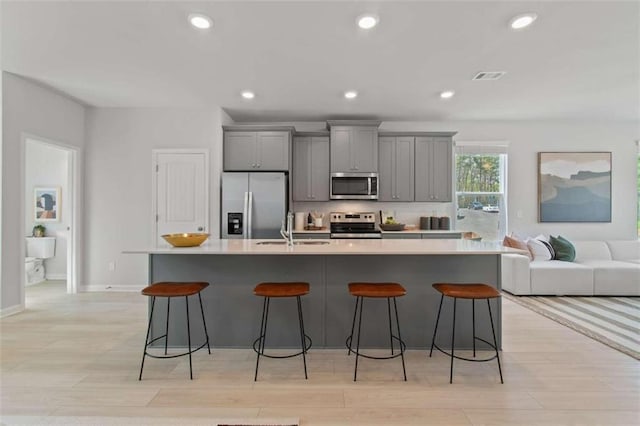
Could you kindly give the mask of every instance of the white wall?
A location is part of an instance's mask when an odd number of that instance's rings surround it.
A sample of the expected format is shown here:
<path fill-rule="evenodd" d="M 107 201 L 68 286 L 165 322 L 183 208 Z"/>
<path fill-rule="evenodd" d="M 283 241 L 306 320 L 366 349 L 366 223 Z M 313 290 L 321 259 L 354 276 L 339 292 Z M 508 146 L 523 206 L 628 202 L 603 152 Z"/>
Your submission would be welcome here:
<path fill-rule="evenodd" d="M 637 195 L 636 182 L 637 154 L 634 142 L 640 135 L 640 122 L 526 122 L 507 121 L 503 122 L 466 122 L 382 123 L 381 130 L 411 130 L 436 131 L 452 130 L 458 132 L 454 139 L 461 140 L 494 141 L 510 141 L 508 167 L 508 219 L 509 231 L 516 231 L 525 234 L 561 234 L 570 239 L 637 239 L 636 218 Z M 537 212 L 537 153 L 548 151 L 612 151 L 612 223 L 538 223 Z M 523 217 L 518 217 L 519 211 Z"/>
<path fill-rule="evenodd" d="M 71 201 L 69 168 L 70 164 L 68 151 L 31 139 L 27 139 L 25 154 L 25 177 L 24 236 L 30 236 L 34 225 L 41 224 L 46 227 L 46 236 L 56 238 L 55 257 L 45 260 L 46 279 L 66 279 L 67 273 L 67 260 L 68 234 L 67 227 L 71 225 L 70 221 L 71 215 Z M 34 220 L 35 211 L 34 194 L 34 187 L 61 187 L 58 213 L 60 221 L 55 222 L 47 222 L 39 223 Z"/>
<path fill-rule="evenodd" d="M 123 254 L 123 250 L 148 247 L 151 243 L 151 207 L 152 149 L 185 148 L 205 148 L 210 150 L 210 227 L 214 238 L 218 237 L 219 207 L 219 177 L 221 169 L 222 135 L 221 124 L 229 119 L 219 108 L 203 109 L 157 108 L 90 108 L 87 115 L 87 135 L 85 199 L 86 235 L 86 279 L 79 287 L 88 290 L 102 290 L 106 288 L 136 290 L 147 284 L 148 276 L 147 257 L 143 255 Z M 108 262 L 115 262 L 115 271 L 108 271 Z"/>
<path fill-rule="evenodd" d="M 2 199 L 2 242 L 1 311 L 5 314 L 21 308 L 23 295 L 21 284 L 24 268 L 22 260 L 24 249 L 24 215 L 21 203 L 22 193 L 21 187 L 24 171 L 22 153 L 23 136 L 29 135 L 59 142 L 73 147 L 82 148 L 84 143 L 85 108 L 80 104 L 58 93 L 12 74 L 3 72 L 2 77 L 3 94 Z"/>
<path fill-rule="evenodd" d="M 636 181 L 637 155 L 635 142 L 640 136 L 640 124 L 636 122 L 544 122 L 518 121 L 489 122 L 382 122 L 379 131 L 457 131 L 456 140 L 475 141 L 509 141 L 508 180 L 508 230 L 526 234 L 560 234 L 571 239 L 637 239 L 636 222 L 637 194 Z M 537 212 L 537 153 L 547 151 L 612 151 L 612 223 L 538 223 Z M 294 208 L 303 211 L 315 209 L 322 211 L 344 208 L 375 210 L 396 210 L 397 218 L 415 224 L 422 211 L 430 214 L 435 207 L 440 212 L 452 215 L 451 204 L 417 203 L 334 203 L 295 203 Z M 295 125 L 296 129 L 309 131 L 326 129 L 324 122 L 287 123 L 277 123 Z"/>

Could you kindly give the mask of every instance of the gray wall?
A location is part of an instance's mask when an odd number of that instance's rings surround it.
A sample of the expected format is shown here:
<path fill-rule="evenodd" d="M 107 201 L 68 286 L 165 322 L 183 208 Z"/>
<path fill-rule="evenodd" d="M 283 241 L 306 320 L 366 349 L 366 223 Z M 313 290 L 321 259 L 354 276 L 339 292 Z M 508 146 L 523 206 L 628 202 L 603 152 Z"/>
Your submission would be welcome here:
<path fill-rule="evenodd" d="M 465 122 L 382 122 L 379 131 L 458 131 L 455 140 L 474 141 L 509 141 L 508 178 L 508 232 L 515 231 L 522 234 L 535 235 L 540 234 L 560 234 L 571 239 L 637 239 L 637 193 L 636 182 L 638 154 L 636 140 L 640 139 L 640 124 L 636 122 L 612 122 L 504 121 L 496 122 L 469 121 Z M 612 223 L 538 223 L 537 212 L 537 153 L 547 151 L 612 151 Z M 354 208 L 354 209 L 395 210 L 399 219 L 415 223 L 421 212 L 426 213 L 438 212 L 452 214 L 452 205 L 448 203 L 392 203 L 332 202 L 328 204 L 304 202 L 294 204 L 294 209 L 302 211 L 316 210 L 327 211 Z M 309 131 L 325 129 L 325 122 L 287 123 L 282 124 L 295 125 L 296 129 Z"/>
<path fill-rule="evenodd" d="M 9 73 L 2 72 L 3 103 L 2 190 L 2 250 L 1 293 L 0 308 L 4 314 L 21 306 L 21 278 L 24 273 L 24 265 L 21 261 L 24 245 L 23 209 L 21 205 L 22 189 L 19 183 L 23 180 L 24 166 L 21 156 L 22 134 L 26 133 L 80 148 L 84 147 L 85 111 L 83 105 L 53 91 Z"/>
<path fill-rule="evenodd" d="M 108 287 L 115 289 L 137 289 L 147 281 L 147 259 L 141 255 L 122 254 L 123 250 L 139 247 L 146 247 L 151 244 L 152 170 L 152 149 L 183 148 L 207 148 L 210 155 L 210 231 L 218 236 L 219 208 L 219 177 L 221 169 L 222 124 L 230 120 L 219 108 L 197 109 L 175 108 L 90 108 L 87 115 L 86 190 L 85 216 L 86 220 L 86 279 L 78 284 L 80 290 L 103 290 Z M 108 262 L 115 262 L 115 271 L 109 271 Z"/>

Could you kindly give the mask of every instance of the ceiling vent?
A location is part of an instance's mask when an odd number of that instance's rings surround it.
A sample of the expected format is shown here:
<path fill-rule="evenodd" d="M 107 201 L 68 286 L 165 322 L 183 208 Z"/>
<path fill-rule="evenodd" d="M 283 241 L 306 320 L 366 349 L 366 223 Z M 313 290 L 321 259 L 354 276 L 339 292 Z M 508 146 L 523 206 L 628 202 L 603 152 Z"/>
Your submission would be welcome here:
<path fill-rule="evenodd" d="M 490 72 L 480 72 L 475 75 L 472 79 L 473 80 L 483 80 L 481 81 L 497 80 L 499 79 L 507 73 L 504 71 L 492 71 Z"/>

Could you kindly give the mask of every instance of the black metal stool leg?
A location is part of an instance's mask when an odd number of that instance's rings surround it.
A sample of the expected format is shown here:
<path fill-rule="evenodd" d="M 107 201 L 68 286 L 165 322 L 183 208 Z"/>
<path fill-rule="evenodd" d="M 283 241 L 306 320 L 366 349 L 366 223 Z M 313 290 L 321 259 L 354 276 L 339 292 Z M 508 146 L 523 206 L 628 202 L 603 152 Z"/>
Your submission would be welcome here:
<path fill-rule="evenodd" d="M 141 365 L 139 376 L 139 381 L 141 380 L 144 364 L 149 337 L 153 314 L 155 302 L 155 297 L 156 296 L 152 297 L 151 308 L 148 325 L 145 341 L 142 360 Z"/>
<path fill-rule="evenodd" d="M 264 335 L 265 316 L 267 304 L 267 297 L 265 297 L 263 301 L 263 306 L 261 322 L 259 334 L 259 338 L 257 355 L 255 372 L 254 377 L 254 381 L 257 381 L 258 368 L 259 364 L 260 356 L 262 352 L 262 347 Z"/>
<path fill-rule="evenodd" d="M 393 337 L 392 330 L 391 310 L 390 303 L 390 298 L 387 298 L 388 311 L 389 325 L 390 337 L 391 355 L 395 354 L 394 353 Z M 395 297 L 394 299 L 394 305 L 395 303 Z"/>
<path fill-rule="evenodd" d="M 301 346 L 303 361 L 305 375 L 305 379 L 309 378 L 307 377 L 306 355 L 306 345 L 304 329 L 303 317 L 301 305 L 301 301 L 300 296 L 296 297 L 297 301 L 298 313 L 300 330 L 301 340 Z"/>
<path fill-rule="evenodd" d="M 438 311 L 436 322 L 432 339 L 432 343 L 429 355 L 429 357 L 432 357 L 433 347 L 434 349 L 436 335 L 442 307 L 444 295 L 442 295 L 441 298 Z"/>
<path fill-rule="evenodd" d="M 356 356 L 354 374 L 354 381 L 356 381 L 357 377 L 357 371 L 359 354 L 359 350 L 361 331 L 362 318 L 363 304 L 364 298 L 360 296 L 360 310 L 358 328 L 358 336 L 357 341 Z"/>
<path fill-rule="evenodd" d="M 354 312 L 352 325 L 350 337 L 349 339 L 348 356 L 350 355 L 352 351 L 351 349 L 353 341 L 353 338 L 356 320 L 357 313 L 358 309 L 359 297 L 356 297 L 356 302 Z"/>
<path fill-rule="evenodd" d="M 189 305 L 188 300 L 188 296 L 185 296 L 186 312 L 187 320 L 188 342 L 189 365 L 190 373 L 190 377 L 191 381 L 193 379 L 192 368 L 192 362 L 191 345 L 190 326 Z"/>
<path fill-rule="evenodd" d="M 166 325 L 165 345 L 165 347 L 164 354 L 167 355 L 168 339 L 169 316 L 170 312 L 170 303 L 171 297 L 167 297 L 167 306 Z"/>
<path fill-rule="evenodd" d="M 403 342 L 401 336 L 399 321 L 396 300 L 395 296 L 393 299 L 396 321 L 396 323 L 398 335 L 398 339 L 400 347 L 401 356 L 402 364 L 403 369 L 404 381 L 407 381 L 404 356 L 404 351 Z"/>
<path fill-rule="evenodd" d="M 452 334 L 451 355 L 450 376 L 450 384 L 452 383 L 453 371 L 454 356 L 455 336 L 455 328 L 456 310 L 456 306 L 457 298 L 454 297 L 453 318 Z"/>
<path fill-rule="evenodd" d="M 200 293 L 198 293 L 198 295 L 203 322 L 207 346 L 209 354 L 211 354 L 209 342 L 209 338 L 207 329 L 206 324 L 201 297 Z"/>
<path fill-rule="evenodd" d="M 487 303 L 489 312 L 490 319 L 492 331 L 494 344 L 496 352 L 496 359 L 497 359 L 501 383 L 504 384 L 501 368 L 499 353 L 496 336 L 493 321 L 491 309 L 490 305 L 490 301 L 491 300 L 487 299 Z"/>
<path fill-rule="evenodd" d="M 475 299 L 472 299 L 472 320 L 473 346 L 473 357 L 476 357 L 476 344 L 475 325 Z"/>

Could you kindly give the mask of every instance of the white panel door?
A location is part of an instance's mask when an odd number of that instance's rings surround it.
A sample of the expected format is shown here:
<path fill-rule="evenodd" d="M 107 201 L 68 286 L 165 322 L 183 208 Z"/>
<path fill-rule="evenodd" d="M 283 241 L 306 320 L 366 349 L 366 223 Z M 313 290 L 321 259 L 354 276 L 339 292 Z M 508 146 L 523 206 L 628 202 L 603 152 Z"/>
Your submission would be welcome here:
<path fill-rule="evenodd" d="M 208 219 L 208 197 L 207 156 L 205 152 L 166 152 L 154 152 L 155 162 L 156 184 L 156 242 L 160 244 L 166 244 L 162 238 L 162 234 L 197 232 L 209 232 Z"/>

